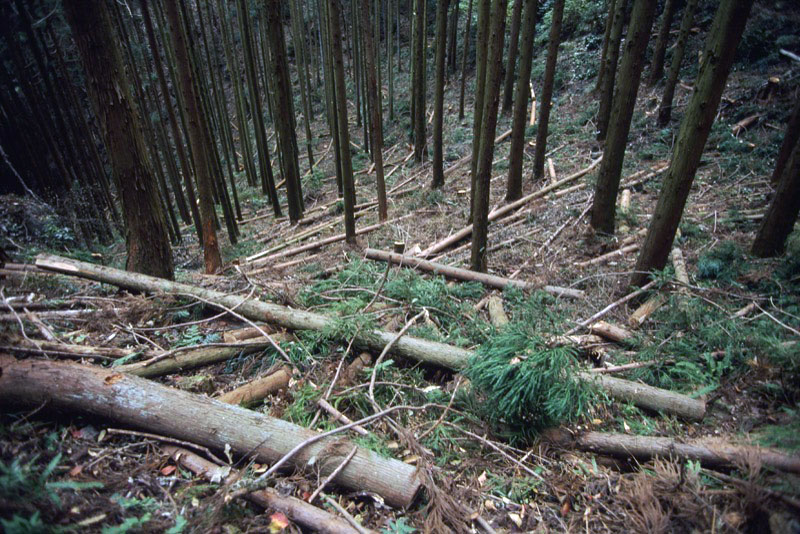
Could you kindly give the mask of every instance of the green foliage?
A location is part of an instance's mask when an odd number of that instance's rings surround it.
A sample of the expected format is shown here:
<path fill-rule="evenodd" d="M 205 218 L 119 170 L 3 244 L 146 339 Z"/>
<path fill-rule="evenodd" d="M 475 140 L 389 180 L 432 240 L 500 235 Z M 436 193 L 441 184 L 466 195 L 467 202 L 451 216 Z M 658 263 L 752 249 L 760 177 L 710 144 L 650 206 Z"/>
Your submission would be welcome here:
<path fill-rule="evenodd" d="M 756 434 L 757 440 L 761 445 L 769 447 L 778 447 L 793 452 L 800 451 L 800 406 L 795 406 L 794 408 L 784 407 L 784 410 L 791 420 L 787 423 L 779 425 L 768 425 L 761 428 Z"/>
<path fill-rule="evenodd" d="M 220 338 L 218 333 L 205 334 L 200 331 L 198 325 L 191 325 L 185 330 L 174 344 L 174 347 L 181 347 L 199 345 L 218 342 Z"/>
<path fill-rule="evenodd" d="M 745 264 L 745 256 L 740 247 L 733 241 L 723 241 L 700 258 L 697 264 L 698 278 L 705 280 L 713 279 L 721 283 L 732 283 L 741 273 Z"/>
<path fill-rule="evenodd" d="M 10 520 L 0 519 L 0 525 L 6 534 L 42 534 L 64 532 L 65 529 L 55 526 L 45 524 L 40 517 L 40 513 L 37 509 L 28 518 L 15 513 Z"/>
<path fill-rule="evenodd" d="M 284 418 L 289 421 L 304 427 L 309 427 L 315 411 L 315 406 L 318 399 L 322 393 L 321 389 L 317 389 L 308 383 L 305 383 L 292 392 L 293 401 L 286 409 L 284 413 Z"/>
<path fill-rule="evenodd" d="M 494 423 L 506 423 L 515 434 L 529 438 L 538 431 L 560 423 L 573 421 L 586 412 L 594 397 L 591 387 L 587 383 L 574 378 L 578 365 L 576 351 L 570 347 L 549 347 L 543 339 L 530 331 L 530 326 L 524 323 L 514 322 L 479 348 L 464 373 L 471 380 L 474 387 L 486 396 L 487 414 Z"/>
<path fill-rule="evenodd" d="M 412 526 L 406 524 L 406 518 L 400 516 L 400 518 L 393 520 L 385 527 L 381 530 L 381 534 L 412 534 L 418 531 Z"/>
<path fill-rule="evenodd" d="M 531 476 L 517 476 L 509 478 L 488 473 L 487 482 L 487 489 L 490 494 L 500 497 L 509 499 L 513 502 L 523 504 L 529 502 L 536 497 L 538 493 L 538 489 L 542 484 L 541 480 Z M 539 471 L 543 471 L 540 467 Z"/>

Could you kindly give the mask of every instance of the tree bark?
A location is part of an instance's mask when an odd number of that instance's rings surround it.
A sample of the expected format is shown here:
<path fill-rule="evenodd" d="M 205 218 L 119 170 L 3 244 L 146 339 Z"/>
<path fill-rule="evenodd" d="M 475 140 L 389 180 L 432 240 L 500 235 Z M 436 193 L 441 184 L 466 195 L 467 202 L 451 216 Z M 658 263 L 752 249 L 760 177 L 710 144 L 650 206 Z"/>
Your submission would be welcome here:
<path fill-rule="evenodd" d="M 469 281 L 475 281 L 494 288 L 503 289 L 509 285 L 524 290 L 540 289 L 551 294 L 574 298 L 581 298 L 585 295 L 583 291 L 551 286 L 540 286 L 518 280 L 473 271 L 433 262 L 414 257 L 367 248 L 364 253 L 367 259 L 384 261 L 402 266 L 406 266 L 460 280 Z"/>
<path fill-rule="evenodd" d="M 181 103 L 188 121 L 188 133 L 191 146 L 198 192 L 199 208 L 202 227 L 205 272 L 209 274 L 216 273 L 222 266 L 216 231 L 213 198 L 213 186 L 211 172 L 206 154 L 206 134 L 203 130 L 204 121 L 201 115 L 201 106 L 194 83 L 185 35 L 178 11 L 178 7 L 175 2 L 166 2 L 165 8 L 179 76 L 179 89 L 183 96 Z"/>
<path fill-rule="evenodd" d="M 673 51 L 671 64 L 658 112 L 657 125 L 663 128 L 668 124 L 670 120 L 675 88 L 679 77 L 680 69 L 694 17 L 694 13 L 699 0 L 687 0 L 683 15 L 678 37 Z"/>
<path fill-rule="evenodd" d="M 166 220 L 160 205 L 153 175 L 147 164 L 140 120 L 134 108 L 123 61 L 114 36 L 110 15 L 105 4 L 97 5 L 87 0 L 70 0 L 64 3 L 65 12 L 72 28 L 87 78 L 87 90 L 93 103 L 107 147 L 117 185 L 120 192 L 127 225 L 127 269 L 168 279 L 173 279 L 173 262 Z"/>
<path fill-rule="evenodd" d="M 414 135 L 414 155 L 415 161 L 419 162 L 423 160 L 426 149 L 425 93 L 424 75 L 426 66 L 425 55 L 426 28 L 427 22 L 424 16 L 425 0 L 415 0 L 414 7 L 414 32 L 413 55 L 414 74 L 412 120 Z"/>
<path fill-rule="evenodd" d="M 536 182 L 543 177 L 550 113 L 552 106 L 552 100 L 554 81 L 563 15 L 565 0 L 557 0 L 553 5 L 551 30 L 549 36 L 548 53 L 545 71 L 545 76 L 540 97 L 541 103 L 535 150 L 533 178 Z"/>
<path fill-rule="evenodd" d="M 672 154 L 669 168 L 664 178 L 661 192 L 641 251 L 635 267 L 636 274 L 632 276 L 631 285 L 638 286 L 645 284 L 650 271 L 663 268 L 666 263 L 708 136 L 712 126 L 734 57 L 736 49 L 744 29 L 753 0 L 722 0 L 715 15 L 703 53 L 703 60 L 695 85 L 695 91 L 687 107 Z"/>
<path fill-rule="evenodd" d="M 450 20 L 447 24 L 448 35 L 447 54 L 447 70 L 450 74 L 456 72 L 457 68 L 457 36 L 458 20 L 460 3 L 459 1 L 455 1 L 450 17 Z"/>
<path fill-rule="evenodd" d="M 597 140 L 605 140 L 614 96 L 614 90 L 621 39 L 627 12 L 628 0 L 616 0 L 610 37 L 608 43 L 608 48 L 605 55 L 601 73 L 602 83 L 598 109 L 597 124 L 598 131 Z"/>
<path fill-rule="evenodd" d="M 376 51 L 379 47 L 379 42 L 375 42 L 371 31 L 363 31 L 364 55 L 367 81 L 366 94 L 369 103 L 370 113 L 369 117 L 370 121 L 371 145 L 376 176 L 379 220 L 386 221 L 388 217 L 388 207 L 384 175 L 383 152 L 382 110 L 379 98 L 379 85 L 377 79 Z M 367 29 L 371 28 L 370 19 L 370 2 L 366 0 L 360 0 L 361 8 L 362 26 Z"/>
<path fill-rule="evenodd" d="M 62 409 L 84 412 L 157 433 L 220 450 L 229 446 L 236 453 L 255 457 L 259 462 L 275 462 L 302 442 L 316 435 L 315 431 L 200 395 L 170 388 L 149 380 L 92 366 L 32 359 L 20 361 L 3 354 L 0 358 L 0 396 L 5 402 L 40 403 L 44 400 Z M 413 502 L 421 487 L 416 468 L 394 459 L 388 459 L 360 447 L 358 452 L 333 481 L 349 489 L 379 493 L 392 506 L 407 507 Z M 301 469 L 315 459 L 324 474 L 332 473 L 344 455 L 338 452 L 352 450 L 352 444 L 342 446 L 339 439 L 323 439 L 302 449 L 289 460 L 291 464 Z"/>
<path fill-rule="evenodd" d="M 546 433 L 545 438 L 553 444 L 564 447 L 574 447 L 582 450 L 625 458 L 634 458 L 640 461 L 647 461 L 656 457 L 671 459 L 694 460 L 700 461 L 702 465 L 713 467 L 737 467 L 748 464 L 751 459 L 757 459 L 762 465 L 787 472 L 800 473 L 800 458 L 784 454 L 778 450 L 759 447 L 732 445 L 728 443 L 711 440 L 692 440 L 688 442 L 667 437 L 637 436 L 611 433 L 587 432 L 573 435 L 563 430 L 557 429 Z"/>
<path fill-rule="evenodd" d="M 463 120 L 464 116 L 464 109 L 465 93 L 466 79 L 467 61 L 469 49 L 469 41 L 471 30 L 472 8 L 473 0 L 469 0 L 468 6 L 467 17 L 465 24 L 464 43 L 462 57 L 461 77 L 459 103 L 459 120 Z"/>
<path fill-rule="evenodd" d="M 273 323 L 292 330 L 320 330 L 332 327 L 334 320 L 315 313 L 292 309 L 270 303 L 193 286 L 60 257 L 42 254 L 37 257 L 36 266 L 47 270 L 81 277 L 111 284 L 134 291 L 195 296 L 229 309 L 235 308 L 240 314 L 252 320 Z M 354 339 L 357 346 L 381 351 L 391 342 L 393 354 L 456 370 L 463 369 L 474 354 L 472 351 L 440 343 L 407 336 L 396 339 L 395 333 L 377 330 L 357 334 Z M 613 397 L 632 402 L 644 408 L 696 419 L 702 418 L 705 410 L 704 403 L 682 395 L 641 384 L 610 377 L 600 377 L 590 373 L 581 373 L 581 379 L 591 380 Z"/>
<path fill-rule="evenodd" d="M 614 18 L 616 2 L 618 0 L 608 0 L 608 14 L 606 18 L 606 22 L 604 32 L 604 37 L 597 78 L 594 92 L 598 92 L 602 88 L 604 75 L 605 72 L 604 67 L 606 60 L 609 47 L 610 39 Z"/>
<path fill-rule="evenodd" d="M 636 0 L 631 17 L 631 21 L 625 43 L 625 49 L 621 63 L 619 80 L 615 93 L 608 128 L 608 137 L 606 141 L 592 208 L 591 225 L 597 231 L 609 234 L 614 233 L 616 201 L 627 141 L 644 63 L 644 58 L 653 22 L 656 3 L 652 0 Z"/>
<path fill-rule="evenodd" d="M 762 222 L 752 246 L 752 253 L 759 257 L 769 257 L 779 255 L 784 251 L 786 239 L 792 231 L 800 209 L 800 140 L 797 140 L 788 163 L 783 169 L 775 194 L 768 210 Z"/>
<path fill-rule="evenodd" d="M 438 188 L 444 185 L 443 152 L 443 118 L 445 63 L 445 57 L 447 22 L 447 12 L 450 0 L 439 0 L 437 5 L 436 26 L 436 47 L 434 100 L 433 133 L 433 173 L 432 188 Z"/>
<path fill-rule="evenodd" d="M 470 210 L 469 222 L 473 223 L 474 217 L 475 195 L 477 188 L 477 170 L 480 151 L 481 136 L 483 131 L 482 124 L 485 95 L 488 45 L 489 39 L 489 31 L 491 0 L 477 0 L 478 4 L 477 8 L 478 12 L 476 43 L 476 61 L 475 94 L 473 117 L 473 130 L 471 167 Z"/>
<path fill-rule="evenodd" d="M 666 0 L 665 7 L 662 16 L 660 28 L 654 49 L 650 70 L 649 83 L 650 87 L 654 85 L 663 77 L 663 72 L 666 50 L 669 37 L 670 29 L 676 6 L 675 0 Z"/>
<path fill-rule="evenodd" d="M 510 113 L 512 109 L 513 99 L 514 73 L 515 73 L 522 9 L 522 0 L 514 0 L 511 18 L 511 23 L 508 47 L 508 51 L 504 83 L 504 87 L 502 103 L 502 113 L 506 114 Z"/>
<path fill-rule="evenodd" d="M 284 167 L 284 176 L 286 187 L 289 218 L 292 223 L 299 221 L 302 216 L 304 207 L 303 202 L 299 171 L 297 144 L 295 128 L 293 94 L 288 66 L 283 25 L 280 15 L 282 2 L 278 0 L 266 0 L 265 5 L 266 22 L 268 29 L 268 36 L 272 59 L 272 71 L 274 82 L 274 93 L 276 102 L 275 117 L 275 127 L 278 133 L 278 139 Z"/>
<path fill-rule="evenodd" d="M 778 184 L 797 141 L 800 137 L 800 98 L 798 98 L 787 124 L 783 140 L 777 157 L 771 180 L 772 185 Z"/>
<path fill-rule="evenodd" d="M 491 175 L 494 151 L 494 141 L 497 123 L 505 26 L 507 0 L 493 0 L 488 50 L 486 56 L 487 63 L 480 136 L 480 149 L 478 153 L 477 170 L 474 189 L 473 218 L 473 237 L 471 251 L 471 270 L 482 272 L 487 271 L 487 250 L 489 202 Z"/>
<path fill-rule="evenodd" d="M 216 398 L 218 400 L 227 404 L 242 405 L 246 406 L 257 402 L 263 400 L 266 396 L 286 388 L 288 386 L 291 375 L 289 367 L 279 370 L 266 376 L 249 382 Z"/>
<path fill-rule="evenodd" d="M 522 42 L 520 52 L 520 69 L 515 96 L 512 123 L 511 146 L 509 152 L 509 165 L 507 185 L 506 201 L 510 202 L 519 199 L 522 195 L 522 171 L 525 142 L 526 119 L 528 112 L 528 101 L 530 94 L 530 77 L 532 66 L 533 48 L 538 0 L 524 0 L 524 7 L 521 26 L 522 30 Z"/>

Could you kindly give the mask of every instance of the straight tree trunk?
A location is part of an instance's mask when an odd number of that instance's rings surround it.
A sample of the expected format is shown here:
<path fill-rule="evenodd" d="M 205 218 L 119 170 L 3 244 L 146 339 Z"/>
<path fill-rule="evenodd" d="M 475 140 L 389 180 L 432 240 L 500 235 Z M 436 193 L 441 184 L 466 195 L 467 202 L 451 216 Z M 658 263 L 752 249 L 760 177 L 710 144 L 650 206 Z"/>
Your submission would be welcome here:
<path fill-rule="evenodd" d="M 273 84 L 276 103 L 275 116 L 279 142 L 284 166 L 284 177 L 286 185 L 289 219 L 293 223 L 301 219 L 304 210 L 299 170 L 296 135 L 294 124 L 294 110 L 293 95 L 288 65 L 283 27 L 281 16 L 281 0 L 266 0 L 265 5 L 266 21 L 272 60 L 272 73 L 275 83 Z"/>
<path fill-rule="evenodd" d="M 388 62 L 387 67 L 389 110 L 389 120 L 394 121 L 394 60 L 395 48 L 393 40 L 394 10 L 394 2 L 398 0 L 387 0 L 387 33 L 386 37 L 388 50 L 387 55 Z"/>
<path fill-rule="evenodd" d="M 210 167 L 204 153 L 206 149 L 206 134 L 203 130 L 204 120 L 201 116 L 201 106 L 194 84 L 184 30 L 181 23 L 178 7 L 174 2 L 165 2 L 165 8 L 179 75 L 179 88 L 183 96 L 182 103 L 188 123 L 189 141 L 192 147 L 198 192 L 199 208 L 202 227 L 205 273 L 210 274 L 216 273 L 222 266 L 215 224 L 215 214 L 213 200 L 213 185 Z"/>
<path fill-rule="evenodd" d="M 599 101 L 597 124 L 598 128 L 597 140 L 605 140 L 614 96 L 614 90 L 621 39 L 627 11 L 628 0 L 616 0 L 614 16 L 605 60 L 602 66 L 602 86 Z"/>
<path fill-rule="evenodd" d="M 304 126 L 306 138 L 306 147 L 308 158 L 308 165 L 309 169 L 313 169 L 314 165 L 314 160 L 312 146 L 312 136 L 310 124 L 313 119 L 310 101 L 310 85 L 308 81 L 308 63 L 309 59 L 306 52 L 305 25 L 301 12 L 297 5 L 297 0 L 290 0 L 292 27 L 292 32 L 293 42 L 297 64 L 298 82 L 300 89 L 304 118 Z"/>
<path fill-rule="evenodd" d="M 663 268 L 666 263 L 708 136 L 712 126 L 734 57 L 736 50 L 754 0 L 722 0 L 718 7 L 704 48 L 703 59 L 695 85 L 695 90 L 684 115 L 655 210 L 631 280 L 631 286 L 641 286 L 647 281 L 649 271 Z"/>
<path fill-rule="evenodd" d="M 594 90 L 595 93 L 600 91 L 603 85 L 603 80 L 605 71 L 604 67 L 606 60 L 609 46 L 615 11 L 615 8 L 617 0 L 608 0 L 608 13 L 605 26 L 603 43 L 596 84 Z"/>
<path fill-rule="evenodd" d="M 433 134 L 433 175 L 432 188 L 438 188 L 444 185 L 443 154 L 443 112 L 445 65 L 445 53 L 447 33 L 447 12 L 449 5 L 449 0 L 439 0 L 437 5 L 436 26 L 436 47 L 434 99 Z"/>
<path fill-rule="evenodd" d="M 486 56 L 487 62 L 483 113 L 479 158 L 476 177 L 476 187 L 474 195 L 473 216 L 474 225 L 471 252 L 471 269 L 480 272 L 487 272 L 487 253 L 489 197 L 494 148 L 494 142 L 497 120 L 501 78 L 503 43 L 504 39 L 507 0 L 493 0 L 492 5 L 489 45 Z"/>
<path fill-rule="evenodd" d="M 140 120 L 134 108 L 120 50 L 116 47 L 110 15 L 105 4 L 96 5 L 89 0 L 69 0 L 64 3 L 65 12 L 71 26 L 87 78 L 87 89 L 97 114 L 121 197 L 127 225 L 126 243 L 128 256 L 126 266 L 128 270 L 169 279 L 173 278 L 173 263 L 166 220 L 160 206 L 154 178 L 147 164 Z"/>
<path fill-rule="evenodd" d="M 533 177 L 535 181 L 541 180 L 544 173 L 544 165 L 549 125 L 549 119 L 552 106 L 552 98 L 555 73 L 564 8 L 565 0 L 556 0 L 553 5 L 552 16 L 552 23 L 549 37 L 548 54 L 546 62 L 545 75 L 540 99 L 541 103 L 535 150 Z"/>
<path fill-rule="evenodd" d="M 316 431 L 200 395 L 164 386 L 150 380 L 95 366 L 30 359 L 21 361 L 3 354 L 0 358 L 0 396 L 5 404 L 11 401 L 29 403 L 35 399 L 44 399 L 56 406 L 112 419 L 124 424 L 221 450 L 228 447 L 234 452 L 246 456 L 253 456 L 260 462 L 276 462 L 303 442 L 318 435 Z M 385 458 L 374 452 L 359 447 L 356 454 L 343 470 L 334 478 L 334 482 L 350 489 L 371 491 L 383 496 L 390 505 L 402 507 L 410 506 L 422 486 L 416 468 L 397 460 Z M 298 467 L 307 466 L 315 459 L 323 474 L 331 474 L 352 446 L 343 444 L 336 438 L 318 440 L 301 449 L 290 458 L 290 465 Z"/>
<path fill-rule="evenodd" d="M 373 40 L 372 32 L 366 30 L 363 34 L 364 55 L 367 81 L 366 95 L 369 102 L 370 120 L 371 144 L 376 175 L 378 204 L 379 220 L 384 222 L 388 217 L 388 208 L 385 183 L 384 179 L 382 126 L 381 113 L 382 109 L 378 98 L 379 86 L 376 77 L 378 68 L 376 64 L 376 51 L 379 47 L 379 43 Z M 370 2 L 366 0 L 360 0 L 361 6 L 361 19 L 363 28 L 370 29 Z"/>
<path fill-rule="evenodd" d="M 793 148 L 800 137 L 800 98 L 798 98 L 788 122 L 780 150 L 776 159 L 775 167 L 771 179 L 771 184 L 777 184 L 783 173 L 792 152 Z"/>
<path fill-rule="evenodd" d="M 676 5 L 675 0 L 666 0 L 665 7 L 662 16 L 660 28 L 654 49 L 650 70 L 649 85 L 653 87 L 663 76 L 663 72 L 666 50 L 672 21 Z"/>
<path fill-rule="evenodd" d="M 502 113 L 507 114 L 511 113 L 513 101 L 513 97 L 514 75 L 516 66 L 517 52 L 519 40 L 520 25 L 522 9 L 522 0 L 514 0 L 512 15 L 505 75 L 502 105 Z"/>
<path fill-rule="evenodd" d="M 779 255 L 784 251 L 786 240 L 793 229 L 800 209 L 800 141 L 796 140 L 794 148 L 787 164 L 783 167 L 775 194 L 768 210 L 762 222 L 752 246 L 752 253 L 758 257 L 769 257 Z"/>
<path fill-rule="evenodd" d="M 477 170 L 480 151 L 481 136 L 483 130 L 482 126 L 486 81 L 486 72 L 488 64 L 487 57 L 488 49 L 491 0 L 478 0 L 478 13 L 476 43 L 476 64 L 475 93 L 473 123 L 472 155 L 471 164 L 470 210 L 469 223 L 474 221 L 475 194 L 477 187 Z"/>
<path fill-rule="evenodd" d="M 412 120 L 414 133 L 414 153 L 415 161 L 422 162 L 426 151 L 426 128 L 425 105 L 425 83 L 424 78 L 426 65 L 425 56 L 426 27 L 425 10 L 425 0 L 415 0 L 414 10 L 415 38 L 413 51 L 415 80 L 414 85 L 414 103 Z"/>
<path fill-rule="evenodd" d="M 467 18 L 465 23 L 464 42 L 462 55 L 461 76 L 459 106 L 459 120 L 464 120 L 464 109 L 465 93 L 466 79 L 467 63 L 469 48 L 469 39 L 471 31 L 472 8 L 473 0 L 469 0 L 468 5 Z"/>
<path fill-rule="evenodd" d="M 658 112 L 657 124 L 662 128 L 666 126 L 670 121 L 675 88 L 677 84 L 682 63 L 698 0 L 687 0 L 682 19 L 679 35 L 672 54 L 671 64 Z"/>
<path fill-rule="evenodd" d="M 653 22 L 656 3 L 652 0 L 636 0 L 633 9 L 620 68 L 620 74 L 614 97 L 614 102 L 609 122 L 608 133 L 593 202 L 591 224 L 596 231 L 610 234 L 614 233 L 615 207 L 626 146 L 644 62 L 644 58 Z"/>
<path fill-rule="evenodd" d="M 337 125 L 339 148 L 339 157 L 342 173 L 342 177 L 344 209 L 344 218 L 346 241 L 351 244 L 355 244 L 356 238 L 355 218 L 354 216 L 355 196 L 348 123 L 347 107 L 342 45 L 341 18 L 340 0 L 327 0 L 329 9 L 330 41 L 332 56 L 333 79 L 335 87 L 335 103 L 337 114 Z"/>
<path fill-rule="evenodd" d="M 244 0 L 237 0 L 237 12 L 244 56 L 245 70 L 250 101 L 250 109 L 252 110 L 258 155 L 259 169 L 263 193 L 271 200 L 275 217 L 281 217 L 281 210 L 270 161 L 257 78 L 255 62 L 255 55 L 253 51 L 253 38 L 249 20 L 249 14 Z"/>
<path fill-rule="evenodd" d="M 521 25 L 522 39 L 520 50 L 520 69 L 515 96 L 512 124 L 511 145 L 509 153 L 509 164 L 506 200 L 510 202 L 519 199 L 522 195 L 522 171 L 525 141 L 526 120 L 528 112 L 528 102 L 530 94 L 530 77 L 532 66 L 533 45 L 535 32 L 536 15 L 538 0 L 524 0 L 523 12 Z"/>
<path fill-rule="evenodd" d="M 447 70 L 450 74 L 456 72 L 457 68 L 457 32 L 460 1 L 456 1 L 450 16 L 450 20 L 448 23 L 448 35 L 447 58 Z"/>

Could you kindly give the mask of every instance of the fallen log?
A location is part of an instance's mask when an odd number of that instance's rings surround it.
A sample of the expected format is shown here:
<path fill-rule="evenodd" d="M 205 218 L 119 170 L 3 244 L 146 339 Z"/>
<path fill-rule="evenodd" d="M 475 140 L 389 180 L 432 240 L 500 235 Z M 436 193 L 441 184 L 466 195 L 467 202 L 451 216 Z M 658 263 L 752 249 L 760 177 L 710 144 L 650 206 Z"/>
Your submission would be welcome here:
<path fill-rule="evenodd" d="M 609 340 L 620 343 L 630 340 L 633 336 L 631 332 L 619 326 L 603 321 L 598 321 L 590 326 L 589 328 L 591 332 Z"/>
<path fill-rule="evenodd" d="M 734 467 L 748 464 L 751 459 L 757 459 L 762 465 L 786 472 L 800 473 L 800 457 L 788 455 L 774 449 L 750 446 L 734 445 L 724 442 L 705 440 L 689 440 L 681 441 L 667 437 L 636 436 L 623 434 L 594 432 L 587 432 L 574 435 L 560 428 L 546 432 L 546 440 L 567 448 L 574 448 L 597 453 L 645 461 L 655 457 L 695 460 L 706 466 L 717 467 Z"/>
<path fill-rule="evenodd" d="M 63 310 L 43 311 L 36 314 L 38 318 L 49 320 L 64 320 L 68 321 L 77 320 L 85 320 L 86 317 L 96 314 L 102 310 L 90 309 L 81 309 L 71 310 Z M 7 322 L 16 322 L 20 319 L 29 320 L 24 313 L 0 313 L 0 323 Z"/>
<path fill-rule="evenodd" d="M 476 281 L 490 287 L 502 289 L 510 285 L 524 290 L 541 289 L 546 292 L 559 296 L 575 298 L 583 298 L 584 292 L 580 290 L 550 286 L 541 286 L 521 281 L 455 267 L 429 261 L 414 257 L 369 248 L 365 249 L 365 256 L 369 259 L 384 261 L 402 266 L 406 266 L 456 279 L 468 281 Z"/>
<path fill-rule="evenodd" d="M 640 248 L 639 244 L 634 243 L 612 251 L 597 257 L 584 261 L 574 263 L 578 267 L 585 267 L 604 263 L 618 256 L 623 256 L 628 253 L 636 251 Z"/>
<path fill-rule="evenodd" d="M 503 307 L 503 303 L 501 298 L 497 296 L 493 296 L 489 298 L 487 305 L 491 324 L 496 328 L 502 328 L 509 323 L 509 319 Z"/>
<path fill-rule="evenodd" d="M 231 309 L 252 320 L 268 322 L 293 330 L 321 330 L 334 326 L 334 320 L 319 314 L 289 308 L 274 304 L 153 277 L 50 255 L 42 254 L 36 260 L 38 266 L 44 269 L 107 283 L 138 292 L 159 293 L 195 296 Z M 395 333 L 376 330 L 369 332 L 359 332 L 353 339 L 358 346 L 381 352 L 388 343 L 393 342 L 392 352 L 397 355 L 459 371 L 466 366 L 473 355 L 472 351 L 445 344 L 408 336 L 397 339 Z M 582 378 L 591 377 L 600 387 L 607 388 L 608 395 L 631 402 L 646 409 L 673 414 L 691 419 L 701 419 L 705 411 L 704 402 L 664 390 L 618 379 L 604 381 L 585 373 Z M 601 314 L 596 314 L 586 324 L 596 321 Z"/>
<path fill-rule="evenodd" d="M 289 496 L 282 496 L 271 488 L 250 492 L 245 496 L 248 500 L 263 508 L 277 511 L 286 515 L 288 519 L 313 530 L 325 534 L 358 534 L 358 532 L 345 521 L 303 500 Z M 161 448 L 178 464 L 195 474 L 211 482 L 218 482 L 233 483 L 241 476 L 226 466 L 220 466 L 188 450 L 173 446 L 165 446 Z"/>
<path fill-rule="evenodd" d="M 249 382 L 216 398 L 223 403 L 247 406 L 263 399 L 269 395 L 287 387 L 291 376 L 291 371 L 287 368 L 283 368 L 267 376 Z"/>
<path fill-rule="evenodd" d="M 0 355 L 0 399 L 26 404 L 45 402 L 67 410 L 84 412 L 111 419 L 121 423 L 219 450 L 229 447 L 236 453 L 251 456 L 261 462 L 276 462 L 305 440 L 317 435 L 315 431 L 210 398 L 167 387 L 152 381 L 111 370 L 79 364 L 30 359 L 20 361 L 8 355 Z M 359 448 L 358 452 L 335 479 L 335 483 L 354 490 L 376 492 L 393 506 L 406 507 L 412 503 L 421 487 L 416 468 L 397 460 L 384 458 L 368 449 Z M 353 446 L 336 439 L 324 439 L 306 446 L 288 461 L 298 468 L 314 464 L 325 475 L 332 472 Z"/>
<path fill-rule="evenodd" d="M 598 158 L 592 162 L 589 166 L 548 186 L 542 188 L 518 200 L 497 208 L 488 215 L 489 222 L 493 221 L 537 198 L 540 198 L 563 185 L 581 177 L 588 173 L 598 165 L 602 158 Z M 428 257 L 441 251 L 471 234 L 473 226 L 469 225 L 453 234 L 447 238 L 434 244 L 419 254 L 422 257 Z"/>

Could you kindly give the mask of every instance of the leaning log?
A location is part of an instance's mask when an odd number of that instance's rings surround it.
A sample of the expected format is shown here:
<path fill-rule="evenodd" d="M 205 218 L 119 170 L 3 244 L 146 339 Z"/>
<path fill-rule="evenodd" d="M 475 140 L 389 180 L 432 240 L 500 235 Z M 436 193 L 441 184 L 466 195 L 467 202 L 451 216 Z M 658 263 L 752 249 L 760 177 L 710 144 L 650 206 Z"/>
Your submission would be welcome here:
<path fill-rule="evenodd" d="M 191 295 L 229 309 L 235 308 L 238 313 L 252 320 L 273 323 L 292 330 L 322 330 L 334 326 L 334 320 L 316 313 L 292 309 L 275 304 L 247 298 L 131 272 L 50 255 L 40 255 L 35 262 L 41 268 L 107 283 L 138 292 L 163 293 L 178 295 Z M 355 342 L 358 346 L 381 352 L 391 341 L 393 354 L 456 370 L 464 369 L 473 355 L 472 351 L 445 344 L 408 336 L 395 340 L 397 334 L 379 330 L 361 332 L 355 336 Z M 706 405 L 701 401 L 667 391 L 620 379 L 608 380 L 585 373 L 582 378 L 594 380 L 601 388 L 609 387 L 608 394 L 647 409 L 676 415 L 690 419 L 702 419 Z"/>
<path fill-rule="evenodd" d="M 611 433 L 587 432 L 574 435 L 562 429 L 557 429 L 546 433 L 546 439 L 560 446 L 574 448 L 602 454 L 645 461 L 655 457 L 695 460 L 706 466 L 713 467 L 734 467 L 747 465 L 749 461 L 756 460 L 762 464 L 778 470 L 800 474 L 800 457 L 787 455 L 774 449 L 749 446 L 735 445 L 729 443 L 709 440 L 678 440 L 666 437 L 653 437 Z"/>
<path fill-rule="evenodd" d="M 245 496 L 248 500 L 263 508 L 277 511 L 286 515 L 289 519 L 314 531 L 326 534 L 358 534 L 358 531 L 343 520 L 303 500 L 290 496 L 282 496 L 273 488 L 250 492 Z M 172 446 L 166 446 L 162 448 L 174 461 L 195 474 L 213 482 L 234 482 L 240 475 L 234 472 L 228 467 L 219 466 L 207 460 L 188 450 Z"/>
<path fill-rule="evenodd" d="M 456 279 L 468 281 L 475 281 L 494 288 L 502 289 L 509 285 L 524 290 L 540 289 L 551 294 L 564 297 L 581 298 L 585 295 L 584 291 L 553 286 L 541 286 L 517 280 L 455 267 L 433 262 L 410 256 L 375 249 L 367 248 L 364 255 L 369 259 L 384 261 L 402 266 L 406 266 Z"/>
<path fill-rule="evenodd" d="M 34 359 L 19 360 L 7 355 L 0 355 L 0 400 L 27 404 L 44 402 L 74 412 L 83 412 L 114 420 L 120 423 L 219 450 L 229 447 L 238 454 L 252 456 L 259 462 L 276 462 L 298 445 L 316 435 L 315 431 L 214 399 L 167 387 L 152 381 L 99 367 Z M 384 458 L 368 449 L 359 448 L 357 453 L 335 479 L 335 483 L 354 490 L 376 492 L 393 506 L 406 507 L 413 502 L 421 486 L 416 468 L 397 460 Z M 289 460 L 297 469 L 312 465 L 326 475 L 331 473 L 354 446 L 345 440 L 323 439 L 304 448 Z"/>

